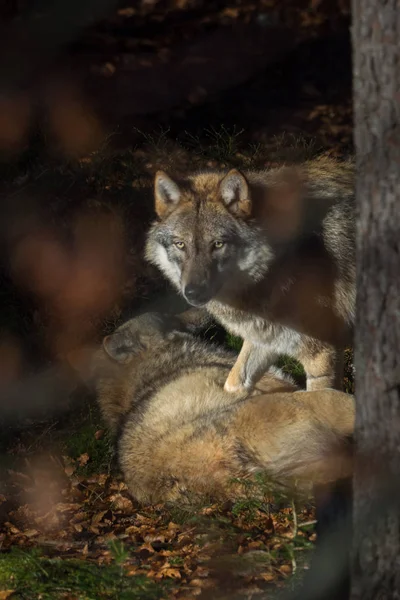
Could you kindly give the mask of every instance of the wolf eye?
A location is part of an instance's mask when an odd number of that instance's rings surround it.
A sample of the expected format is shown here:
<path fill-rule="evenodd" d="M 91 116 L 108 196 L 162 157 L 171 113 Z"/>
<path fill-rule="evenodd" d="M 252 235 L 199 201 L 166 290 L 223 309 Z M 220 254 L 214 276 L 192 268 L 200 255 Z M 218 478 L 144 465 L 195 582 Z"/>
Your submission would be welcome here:
<path fill-rule="evenodd" d="M 178 241 L 174 242 L 174 244 L 179 250 L 183 250 L 185 247 L 185 243 L 181 241 Z"/>
<path fill-rule="evenodd" d="M 213 246 L 216 249 L 220 249 L 226 244 L 223 241 L 217 240 L 218 241 L 214 241 Z"/>

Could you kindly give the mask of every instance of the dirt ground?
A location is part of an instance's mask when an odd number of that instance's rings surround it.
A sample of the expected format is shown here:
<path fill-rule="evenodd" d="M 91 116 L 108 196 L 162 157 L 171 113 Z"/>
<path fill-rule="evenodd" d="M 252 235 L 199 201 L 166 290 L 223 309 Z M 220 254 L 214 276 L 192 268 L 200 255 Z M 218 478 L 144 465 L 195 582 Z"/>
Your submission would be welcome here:
<path fill-rule="evenodd" d="M 0 599 L 195 598 L 254 597 L 266 590 L 270 598 L 296 586 L 307 567 L 315 538 L 312 499 L 293 500 L 262 479 L 249 484 L 248 496 L 226 504 L 191 507 L 138 506 L 130 498 L 114 464 L 112 442 L 101 421 L 94 401 L 71 364 L 70 355 L 84 344 L 96 342 L 128 316 L 149 308 L 177 311 L 184 305 L 142 258 L 144 235 L 153 216 L 151 180 L 159 167 L 179 174 L 204 166 L 255 168 L 300 161 L 321 152 L 341 157 L 352 152 L 351 53 L 349 35 L 349 4 L 342 0 L 250 0 L 225 2 L 193 0 L 122 2 L 53 3 L 53 8 L 38 4 L 28 16 L 26 2 L 7 2 L 0 15 L 4 29 L 0 77 L 4 91 L 0 99 L 0 208 L 1 212 L 0 313 Z M 351 351 L 347 352 L 346 389 L 353 392 Z M 284 359 L 281 364 L 302 382 L 302 368 Z M 217 340 L 237 348 L 240 342 L 216 329 Z"/>

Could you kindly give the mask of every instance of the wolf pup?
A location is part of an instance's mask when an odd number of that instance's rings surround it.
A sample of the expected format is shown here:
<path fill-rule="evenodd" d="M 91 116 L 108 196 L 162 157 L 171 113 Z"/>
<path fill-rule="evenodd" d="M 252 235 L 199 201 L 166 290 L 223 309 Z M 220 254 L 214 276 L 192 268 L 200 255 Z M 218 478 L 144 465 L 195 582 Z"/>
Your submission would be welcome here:
<path fill-rule="evenodd" d="M 354 212 L 353 163 L 321 158 L 294 168 L 285 167 L 263 172 L 205 172 L 192 175 L 181 181 L 171 179 L 165 172 L 158 172 L 155 178 L 155 207 L 158 218 L 149 231 L 146 248 L 146 258 L 159 268 L 191 305 L 204 308 L 230 332 L 244 339 L 242 350 L 225 384 L 225 390 L 251 389 L 259 378 L 281 353 L 293 356 L 303 364 L 307 378 L 307 390 L 335 387 L 341 388 L 344 346 L 351 342 L 355 311 L 355 216 Z"/>
<path fill-rule="evenodd" d="M 294 478 L 305 485 L 312 482 L 329 482 L 349 474 L 351 470 L 351 440 L 354 424 L 354 398 L 337 390 L 302 391 L 274 370 L 266 373 L 252 393 L 227 393 L 222 386 L 235 360 L 235 354 L 187 333 L 182 325 L 154 313 L 147 313 L 126 323 L 105 339 L 95 359 L 95 374 L 98 401 L 105 420 L 117 436 L 119 462 L 126 482 L 132 495 L 141 502 L 154 503 L 169 501 L 189 502 L 201 498 L 226 498 L 238 492 L 232 481 L 260 472 L 270 475 L 281 483 L 289 483 Z"/>

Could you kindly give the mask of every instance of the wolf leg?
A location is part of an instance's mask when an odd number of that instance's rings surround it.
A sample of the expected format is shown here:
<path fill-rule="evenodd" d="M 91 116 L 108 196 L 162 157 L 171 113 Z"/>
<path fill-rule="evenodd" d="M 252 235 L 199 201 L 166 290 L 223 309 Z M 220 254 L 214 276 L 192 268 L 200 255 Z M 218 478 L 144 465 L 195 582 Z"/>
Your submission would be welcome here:
<path fill-rule="evenodd" d="M 242 348 L 236 361 L 228 376 L 224 386 L 225 390 L 231 393 L 243 390 L 250 391 L 266 371 L 273 363 L 278 356 L 270 350 L 269 346 L 265 345 L 254 344 L 248 341 L 244 340 Z"/>
<path fill-rule="evenodd" d="M 307 377 L 307 391 L 319 390 L 329 388 L 340 390 L 343 389 L 344 358 L 343 351 L 336 349 L 331 346 L 323 346 L 319 352 L 301 358 Z"/>

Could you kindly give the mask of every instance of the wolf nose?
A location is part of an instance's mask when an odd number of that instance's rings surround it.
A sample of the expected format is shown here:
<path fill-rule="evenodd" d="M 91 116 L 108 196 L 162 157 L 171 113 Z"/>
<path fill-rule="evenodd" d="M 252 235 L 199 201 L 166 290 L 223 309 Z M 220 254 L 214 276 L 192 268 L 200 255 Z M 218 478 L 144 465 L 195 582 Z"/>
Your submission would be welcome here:
<path fill-rule="evenodd" d="M 207 286 L 199 284 L 188 284 L 184 289 L 184 295 L 187 301 L 192 304 L 196 305 L 205 304 L 209 299 L 209 291 Z"/>

